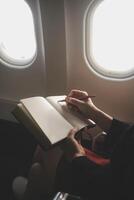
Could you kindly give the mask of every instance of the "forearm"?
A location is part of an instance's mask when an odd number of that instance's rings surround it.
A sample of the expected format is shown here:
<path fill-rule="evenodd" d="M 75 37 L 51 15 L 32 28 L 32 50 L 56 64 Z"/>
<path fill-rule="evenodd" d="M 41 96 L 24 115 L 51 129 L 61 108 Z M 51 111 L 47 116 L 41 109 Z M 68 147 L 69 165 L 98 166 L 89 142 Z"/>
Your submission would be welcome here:
<path fill-rule="evenodd" d="M 106 132 L 110 129 L 112 123 L 113 117 L 100 110 L 100 109 L 95 106 L 91 107 L 89 107 L 88 116 L 88 117 L 96 123 L 100 128 Z"/>

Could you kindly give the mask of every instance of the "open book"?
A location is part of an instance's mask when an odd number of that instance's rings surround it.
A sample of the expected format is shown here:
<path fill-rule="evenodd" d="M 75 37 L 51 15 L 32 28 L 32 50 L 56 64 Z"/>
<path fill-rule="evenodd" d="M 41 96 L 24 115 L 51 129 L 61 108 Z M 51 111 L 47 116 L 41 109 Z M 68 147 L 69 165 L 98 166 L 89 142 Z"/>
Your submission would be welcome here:
<path fill-rule="evenodd" d="M 67 102 L 58 102 L 61 100 L 65 99 L 66 96 L 50 96 L 45 98 L 43 97 L 38 96 L 36 97 L 32 97 L 20 100 L 20 101 L 12 112 L 15 117 L 33 134 L 38 141 L 39 143 L 45 150 L 50 148 L 54 145 L 66 139 L 67 136 L 70 130 L 74 127 L 75 127 L 79 130 L 78 131 L 85 127 L 85 126 L 92 127 L 95 125 L 92 121 L 88 120 L 87 120 L 79 113 L 75 111 L 69 109 L 66 103 Z"/>

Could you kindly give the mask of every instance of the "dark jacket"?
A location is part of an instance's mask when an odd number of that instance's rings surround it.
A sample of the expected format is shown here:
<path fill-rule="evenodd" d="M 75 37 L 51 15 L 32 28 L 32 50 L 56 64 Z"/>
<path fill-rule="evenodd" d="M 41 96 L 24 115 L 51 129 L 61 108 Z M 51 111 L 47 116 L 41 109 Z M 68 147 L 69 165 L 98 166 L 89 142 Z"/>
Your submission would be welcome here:
<path fill-rule="evenodd" d="M 97 199 L 120 200 L 129 200 L 134 199 L 134 193 L 133 189 L 134 185 L 134 125 L 119 121 L 120 120 L 113 119 L 111 127 L 108 133 L 107 138 L 105 144 L 105 148 L 107 149 L 109 157 L 111 158 L 111 163 L 105 167 L 99 166 L 95 164 L 85 157 L 84 156 L 73 159 L 71 165 L 66 163 L 65 167 L 59 167 L 60 171 L 59 172 L 60 176 L 62 177 L 59 182 L 59 185 L 63 185 L 58 189 L 60 190 L 82 196 L 86 199 L 99 200 Z M 65 165 L 65 159 L 64 162 Z"/>
<path fill-rule="evenodd" d="M 134 184 L 134 124 L 130 124 L 123 122 L 114 119 L 111 128 L 107 137 L 107 141 L 106 141 L 108 146 L 111 146 L 111 165 L 113 177 L 113 182 L 116 192 L 119 196 L 120 199 L 129 200 L 134 199 L 134 190 L 133 192 Z"/>

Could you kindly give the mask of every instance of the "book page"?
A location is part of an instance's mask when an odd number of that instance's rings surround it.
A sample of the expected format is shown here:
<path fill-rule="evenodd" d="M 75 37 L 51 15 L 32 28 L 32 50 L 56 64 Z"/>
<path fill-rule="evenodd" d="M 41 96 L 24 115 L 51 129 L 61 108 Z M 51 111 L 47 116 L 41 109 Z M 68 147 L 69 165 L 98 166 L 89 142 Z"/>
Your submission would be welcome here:
<path fill-rule="evenodd" d="M 46 98 L 55 108 L 70 124 L 72 124 L 73 127 L 78 127 L 76 128 L 80 129 L 90 124 L 91 123 L 90 121 L 85 119 L 84 116 L 81 116 L 83 115 L 75 111 L 69 109 L 66 103 L 67 102 L 57 102 L 60 100 L 65 99 L 66 96 L 64 95 L 62 96 L 50 96 Z"/>
<path fill-rule="evenodd" d="M 32 98 L 22 99 L 21 102 L 27 111 L 31 116 L 34 120 L 39 126 L 51 143 L 52 144 L 54 144 L 60 141 L 61 140 L 66 138 L 70 130 L 71 128 L 72 130 L 72 125 L 62 117 L 59 113 L 45 98 L 41 97 L 30 97 Z"/>

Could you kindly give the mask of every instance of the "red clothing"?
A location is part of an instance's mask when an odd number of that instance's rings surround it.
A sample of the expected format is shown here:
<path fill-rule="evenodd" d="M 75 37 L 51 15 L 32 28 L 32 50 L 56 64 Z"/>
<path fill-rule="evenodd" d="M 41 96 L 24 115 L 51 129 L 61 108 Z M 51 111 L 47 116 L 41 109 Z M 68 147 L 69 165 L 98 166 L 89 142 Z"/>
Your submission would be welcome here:
<path fill-rule="evenodd" d="M 106 158 L 103 157 L 95 153 L 89 149 L 86 149 L 85 147 L 86 156 L 88 159 L 96 164 L 102 166 L 106 166 L 104 165 L 110 164 L 110 159 Z"/>

